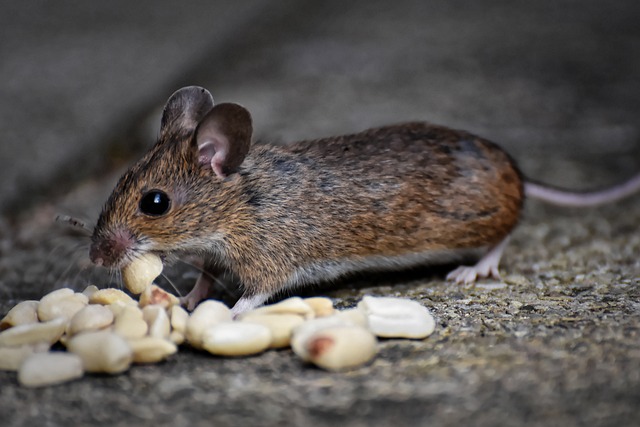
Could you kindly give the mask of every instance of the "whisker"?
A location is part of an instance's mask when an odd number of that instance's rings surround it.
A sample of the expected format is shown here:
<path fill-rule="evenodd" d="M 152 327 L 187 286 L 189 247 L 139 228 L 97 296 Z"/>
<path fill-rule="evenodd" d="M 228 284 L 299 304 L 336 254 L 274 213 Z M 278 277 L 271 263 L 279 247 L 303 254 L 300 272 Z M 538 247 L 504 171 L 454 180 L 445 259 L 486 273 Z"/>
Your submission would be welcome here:
<path fill-rule="evenodd" d="M 178 259 L 178 261 L 195 269 L 206 275 L 214 281 L 214 283 L 224 290 L 229 296 L 235 296 L 235 291 L 230 288 L 227 283 L 226 283 L 210 273 L 201 267 L 193 263 L 186 261 L 182 259 Z"/>
<path fill-rule="evenodd" d="M 57 256 L 61 249 L 65 246 L 65 242 L 61 242 L 54 245 L 48 252 L 44 261 L 44 266 L 51 271 L 56 265 Z M 53 241 L 50 242 L 53 243 Z"/>
<path fill-rule="evenodd" d="M 92 284 L 99 288 L 103 288 L 105 284 L 104 276 L 104 268 L 96 266 L 87 259 L 83 263 L 82 271 L 86 273 L 85 285 Z"/>
<path fill-rule="evenodd" d="M 69 265 L 60 273 L 54 283 L 68 282 L 64 280 L 64 279 L 73 268 L 77 265 L 77 261 L 79 260 L 81 255 L 76 253 L 72 255 L 72 257 L 69 262 Z"/>
<path fill-rule="evenodd" d="M 121 270 L 119 269 L 111 269 L 113 280 L 117 285 L 120 290 L 124 290 L 124 283 L 122 277 Z"/>
<path fill-rule="evenodd" d="M 105 282 L 102 287 L 117 287 L 117 283 L 115 280 L 115 272 L 114 270 L 110 268 L 106 268 L 106 278 Z"/>
<path fill-rule="evenodd" d="M 67 246 L 66 241 L 55 246 L 51 250 L 47 259 L 47 265 L 51 265 L 50 271 L 53 272 L 57 270 L 52 260 L 61 258 L 60 254 L 63 253 L 63 258 L 68 259 L 68 266 L 62 270 L 59 274 L 52 278 L 55 285 L 58 285 L 66 283 L 76 285 L 76 278 L 81 270 L 80 261 L 84 255 L 82 249 L 84 245 L 82 242 Z M 73 279 L 69 279 L 70 275 L 69 273 L 72 269 L 76 269 Z M 57 255 L 54 257 L 54 253 Z"/>
<path fill-rule="evenodd" d="M 79 267 L 78 271 L 74 280 L 81 282 L 83 289 L 90 284 L 94 284 L 92 278 L 98 269 L 89 259 L 88 255 L 89 243 L 83 243 L 77 246 L 80 250 L 81 255 L 80 259 L 76 262 Z"/>
<path fill-rule="evenodd" d="M 161 272 L 161 276 L 168 282 L 171 287 L 175 292 L 178 297 L 182 297 L 183 296 L 179 290 L 176 286 L 166 274 L 162 273 Z"/>
<path fill-rule="evenodd" d="M 207 274 L 203 268 L 196 264 L 185 260 L 183 259 L 176 259 L 180 262 L 197 270 L 203 273 Z"/>
<path fill-rule="evenodd" d="M 100 288 L 99 284 L 100 285 L 101 285 L 95 278 L 98 273 L 98 268 L 93 266 L 88 266 L 87 269 L 88 273 L 87 282 L 88 284 L 92 284 Z"/>
<path fill-rule="evenodd" d="M 86 277 L 87 273 L 90 269 L 92 271 L 94 270 L 91 265 L 81 265 L 81 266 L 76 273 L 72 283 L 77 284 L 83 289 L 78 289 L 79 292 L 82 292 L 88 285 L 93 284 L 91 279 Z"/>
<path fill-rule="evenodd" d="M 86 286 L 80 279 L 81 275 L 86 271 L 86 267 L 80 267 L 82 268 L 78 269 L 73 278 L 70 283 L 72 283 L 74 288 L 78 288 L 75 290 L 78 292 L 82 292 Z M 83 289 L 78 289 L 81 288 Z"/>

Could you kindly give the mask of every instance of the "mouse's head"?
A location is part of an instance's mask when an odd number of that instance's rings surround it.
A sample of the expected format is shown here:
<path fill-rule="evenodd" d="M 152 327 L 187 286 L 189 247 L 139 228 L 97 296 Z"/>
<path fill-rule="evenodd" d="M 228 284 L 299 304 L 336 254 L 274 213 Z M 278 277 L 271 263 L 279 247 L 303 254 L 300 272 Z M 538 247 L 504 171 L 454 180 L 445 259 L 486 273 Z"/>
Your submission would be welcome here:
<path fill-rule="evenodd" d="M 237 172 L 249 149 L 252 131 L 252 123 L 250 113 L 240 105 L 227 103 L 214 106 L 212 97 L 206 89 L 193 86 L 178 90 L 169 99 L 164 109 L 158 141 L 148 153 L 122 176 L 102 210 L 92 236 L 90 258 L 95 264 L 110 267 L 122 267 L 136 257 L 147 252 L 161 253 L 202 248 L 216 231 L 216 211 L 232 209 L 234 198 L 238 197 Z"/>

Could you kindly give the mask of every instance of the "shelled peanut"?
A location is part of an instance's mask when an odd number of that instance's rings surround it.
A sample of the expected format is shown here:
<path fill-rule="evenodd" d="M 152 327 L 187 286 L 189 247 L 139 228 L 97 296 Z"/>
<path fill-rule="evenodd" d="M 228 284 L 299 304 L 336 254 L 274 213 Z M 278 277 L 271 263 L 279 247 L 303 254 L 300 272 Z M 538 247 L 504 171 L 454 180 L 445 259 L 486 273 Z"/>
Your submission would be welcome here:
<path fill-rule="evenodd" d="M 177 352 L 179 345 L 186 345 L 222 357 L 239 357 L 255 355 L 265 351 L 290 347 L 303 361 L 331 371 L 350 370 L 371 362 L 378 351 L 377 337 L 423 339 L 434 331 L 435 323 L 425 306 L 411 300 L 382 297 L 364 297 L 355 309 L 335 310 L 331 299 L 318 297 L 305 299 L 294 297 L 247 312 L 234 319 L 228 307 L 219 301 L 209 300 L 203 302 L 190 314 L 180 307 L 177 298 L 158 287 L 147 282 L 157 269 L 147 276 L 138 301 L 118 289 L 98 289 L 91 285 L 82 292 L 65 289 L 55 290 L 38 301 L 25 301 L 16 305 L 0 322 L 0 369 L 19 371 L 18 379 L 21 384 L 32 387 L 45 386 L 79 378 L 86 372 L 117 374 L 127 371 L 134 363 L 157 363 Z M 50 350 L 58 342 L 62 343 L 68 352 Z"/>
<path fill-rule="evenodd" d="M 145 289 L 151 285 L 154 279 L 162 273 L 163 267 L 161 259 L 156 255 L 148 252 L 130 263 L 122 269 L 122 275 L 125 286 L 132 294 L 141 294 Z"/>
<path fill-rule="evenodd" d="M 27 301 L 17 304 L 0 322 L 3 330 L 0 334 L 0 369 L 18 371 L 18 380 L 25 386 L 44 386 L 78 378 L 85 372 L 94 372 L 116 374 L 128 370 L 132 363 L 154 363 L 165 359 L 177 351 L 177 345 L 170 340 L 171 326 L 169 312 L 183 313 L 182 324 L 186 323 L 187 313 L 178 306 L 174 311 L 167 301 L 177 302 L 176 298 L 162 290 L 154 290 L 155 298 L 164 304 L 150 304 L 149 299 L 143 308 L 139 308 L 139 303 L 122 291 L 110 288 L 98 290 L 91 286 L 81 293 L 65 288 L 54 291 L 46 295 L 39 301 Z M 50 350 L 58 342 L 65 346 L 68 353 Z"/>

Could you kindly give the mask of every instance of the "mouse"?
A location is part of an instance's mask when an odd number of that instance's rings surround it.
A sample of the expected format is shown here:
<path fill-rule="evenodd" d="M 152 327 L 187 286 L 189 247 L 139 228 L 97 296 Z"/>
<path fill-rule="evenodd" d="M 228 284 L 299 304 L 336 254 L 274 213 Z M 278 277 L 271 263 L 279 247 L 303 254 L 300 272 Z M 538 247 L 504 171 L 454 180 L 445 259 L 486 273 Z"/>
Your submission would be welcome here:
<path fill-rule="evenodd" d="M 190 85 L 174 92 L 164 106 L 158 139 L 151 149 L 125 172 L 104 205 L 92 233 L 89 255 L 93 264 L 117 270 L 149 251 L 168 261 L 184 255 L 196 255 L 202 259 L 203 272 L 182 302 L 190 310 L 207 297 L 220 274 L 231 274 L 242 287 L 242 294 L 231 310 L 236 315 L 251 310 L 281 292 L 336 279 L 352 273 L 401 270 L 417 266 L 458 262 L 471 256 L 479 260 L 475 265 L 461 265 L 447 275 L 447 280 L 470 285 L 480 278 L 500 278 L 498 266 L 510 236 L 519 221 L 527 196 L 565 206 L 590 206 L 612 202 L 640 191 L 640 174 L 613 188 L 582 194 L 525 180 L 513 158 L 496 144 L 468 132 L 419 121 L 379 127 L 348 135 L 306 140 L 286 145 L 252 144 L 253 126 L 250 111 L 235 103 L 215 104 L 209 90 Z"/>

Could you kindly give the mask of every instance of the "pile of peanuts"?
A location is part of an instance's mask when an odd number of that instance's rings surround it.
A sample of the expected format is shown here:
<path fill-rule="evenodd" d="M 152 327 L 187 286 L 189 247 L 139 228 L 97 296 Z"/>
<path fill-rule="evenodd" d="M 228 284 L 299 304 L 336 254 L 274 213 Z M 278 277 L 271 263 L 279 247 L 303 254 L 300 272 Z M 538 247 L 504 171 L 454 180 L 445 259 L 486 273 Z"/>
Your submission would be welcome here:
<path fill-rule="evenodd" d="M 336 310 L 331 300 L 323 297 L 305 298 L 294 297 L 244 313 L 235 319 L 227 306 L 216 300 L 205 300 L 190 314 L 181 307 L 179 299 L 151 283 L 162 271 L 162 262 L 153 255 L 147 255 L 131 263 L 123 272 L 124 284 L 131 293 L 140 295 L 137 301 L 124 292 L 113 288 L 99 289 L 92 285 L 80 293 L 68 288 L 59 289 L 46 295 L 39 301 L 23 301 L 13 307 L 0 322 L 0 369 L 17 371 L 19 384 L 35 387 L 57 384 L 82 377 L 85 372 L 116 374 L 127 371 L 133 363 L 159 363 L 178 351 L 178 346 L 185 345 L 219 356 L 235 357 L 255 355 L 270 349 L 290 348 L 304 361 L 330 371 L 341 371 L 355 368 L 371 361 L 377 353 L 377 337 L 421 339 L 433 333 L 435 321 L 426 308 L 415 301 L 397 298 L 365 296 L 355 309 Z M 55 343 L 61 343 L 67 351 L 50 350 Z"/>

